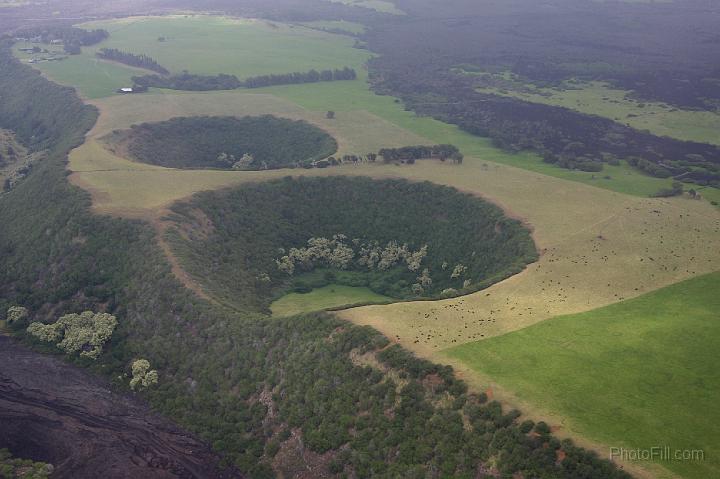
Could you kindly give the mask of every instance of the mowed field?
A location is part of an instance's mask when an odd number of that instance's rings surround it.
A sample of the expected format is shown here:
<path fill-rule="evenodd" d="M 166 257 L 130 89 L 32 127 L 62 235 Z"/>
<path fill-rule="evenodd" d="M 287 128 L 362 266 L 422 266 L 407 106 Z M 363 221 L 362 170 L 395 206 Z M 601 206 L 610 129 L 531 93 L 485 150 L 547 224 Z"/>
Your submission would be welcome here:
<path fill-rule="evenodd" d="M 89 99 L 112 96 L 118 88 L 132 85 L 131 76 L 154 73 L 95 58 L 95 53 L 102 48 L 114 48 L 131 53 L 148 55 L 174 74 L 185 70 L 195 74 L 215 75 L 220 73 L 231 74 L 244 78 L 257 75 L 349 67 L 360 69 L 370 56 L 367 51 L 353 48 L 354 38 L 333 34 L 298 25 L 291 25 L 260 20 L 198 15 L 174 15 L 159 17 L 134 17 L 88 23 L 79 26 L 86 29 L 102 28 L 110 32 L 110 38 L 96 45 L 83 48 L 81 55 L 71 56 L 62 61 L 38 63 L 34 65 L 51 79 L 62 84 L 76 87 L 81 95 Z M 32 56 L 17 51 L 26 44 L 18 44 L 15 51 L 20 58 L 27 59 Z"/>
<path fill-rule="evenodd" d="M 657 135 L 671 137 L 683 140 L 720 144 L 720 114 L 715 112 L 682 110 L 667 104 L 656 102 L 644 102 L 630 98 L 628 91 L 616 89 L 602 82 L 590 82 L 570 85 L 564 89 L 542 88 L 533 93 L 518 91 L 501 90 L 496 88 L 481 88 L 480 91 L 505 96 L 510 96 L 532 102 L 563 107 L 594 115 L 602 116 L 641 130 L 647 130 Z"/>
<path fill-rule="evenodd" d="M 494 377 L 479 367 L 474 352 L 478 340 L 509 337 L 519 332 L 532 332 L 557 316 L 583 313 L 636 297 L 686 279 L 720 270 L 720 211 L 707 202 L 685 198 L 653 199 L 645 197 L 669 182 L 645 176 L 624 167 L 606 169 L 611 179 L 560 169 L 543 163 L 533 154 L 510 155 L 493 148 L 487 140 L 469 135 L 454 127 L 404 111 L 392 98 L 373 95 L 362 78 L 358 81 L 272 87 L 263 90 L 202 93 L 156 92 L 143 95 L 118 96 L 91 101 L 101 110 L 100 119 L 84 144 L 70 154 L 71 181 L 91 191 L 97 212 L 156 220 L 172 202 L 197 192 L 288 175 L 365 175 L 379 178 L 400 177 L 449 185 L 497 202 L 507 213 L 528 223 L 541 254 L 540 260 L 520 274 L 478 293 L 446 301 L 400 303 L 351 309 L 338 313 L 341 317 L 378 328 L 389 337 L 420 355 L 453 364 L 464 371 L 472 385 L 492 380 L 514 393 L 512 378 Z M 190 115 L 245 115 L 266 113 L 309 121 L 337 137 L 341 153 L 364 154 L 385 147 L 452 142 L 461 148 L 467 157 L 461 166 L 429 161 L 410 166 L 380 165 L 345 166 L 318 170 L 281 170 L 258 172 L 207 171 L 180 171 L 136 163 L 114 155 L 104 148 L 100 138 L 111 131 L 137 123 Z M 627 444 L 644 448 L 643 438 L 621 430 L 624 419 L 607 422 L 607 430 L 599 432 L 585 425 L 577 409 L 564 409 L 518 388 L 518 394 L 539 411 L 561 412 L 564 420 L 590 439 L 612 445 L 631 439 Z M 712 439 L 675 424 L 649 420 L 664 413 L 653 404 L 654 392 L 650 389 L 637 392 L 634 402 L 614 405 L 620 418 L 644 406 L 645 437 L 657 437 L 671 426 L 670 438 L 689 434 L 712 443 Z M 719 344 L 708 335 L 707 341 L 679 342 L 675 346 L 711 359 Z M 704 408 L 700 384 L 682 405 L 690 414 Z M 655 359 L 655 345 L 641 341 L 634 344 L 637 358 Z M 577 379 L 572 391 L 581 407 L 587 383 Z M 469 347 L 466 357 L 444 354 L 462 343 Z M 627 369 L 628 381 L 642 382 L 644 370 Z M 698 317 L 689 296 L 683 296 L 688 316 Z M 718 397 L 717 384 L 706 382 L 707 395 Z M 595 356 L 590 351 L 581 358 L 591 370 Z M 324 118 L 327 109 L 338 112 L 335 121 Z M 635 315 L 629 314 L 621 317 L 629 329 Z M 625 383 L 609 383 L 621 394 Z M 607 378 L 607 370 L 598 368 L 599 377 Z"/>
<path fill-rule="evenodd" d="M 511 391 L 523 401 L 531 401 L 568 418 L 563 426 L 612 446 L 649 449 L 658 446 L 667 446 L 675 450 L 704 450 L 704 460 L 659 461 L 662 465 L 684 477 L 703 478 L 720 477 L 720 409 L 717 405 L 720 377 L 717 365 L 717 347 L 720 341 L 720 272 L 693 279 L 620 303 L 585 313 L 555 318 L 522 330 L 489 340 L 471 343 L 449 350 L 448 355 L 463 362 Z"/>

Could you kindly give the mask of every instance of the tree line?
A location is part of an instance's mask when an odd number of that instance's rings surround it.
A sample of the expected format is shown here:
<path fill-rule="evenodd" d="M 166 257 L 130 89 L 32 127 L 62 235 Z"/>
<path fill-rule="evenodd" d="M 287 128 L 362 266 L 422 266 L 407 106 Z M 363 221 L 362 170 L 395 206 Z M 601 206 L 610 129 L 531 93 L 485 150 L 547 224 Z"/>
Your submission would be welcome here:
<path fill-rule="evenodd" d="M 295 72 L 284 74 L 275 74 L 250 77 L 240 81 L 235 75 L 222 74 L 214 75 L 198 75 L 185 72 L 180 74 L 166 76 L 154 75 L 134 76 L 133 81 L 137 86 L 196 91 L 229 90 L 241 88 L 258 88 L 277 85 L 311 83 L 327 81 L 353 80 L 357 78 L 356 70 L 348 67 L 340 69 L 318 71 L 313 69 L 306 72 Z"/>
<path fill-rule="evenodd" d="M 142 54 L 137 55 L 132 53 L 126 52 L 113 48 L 102 48 L 95 54 L 100 58 L 120 63 L 157 72 L 163 75 L 168 75 L 170 72 L 149 56 Z"/>

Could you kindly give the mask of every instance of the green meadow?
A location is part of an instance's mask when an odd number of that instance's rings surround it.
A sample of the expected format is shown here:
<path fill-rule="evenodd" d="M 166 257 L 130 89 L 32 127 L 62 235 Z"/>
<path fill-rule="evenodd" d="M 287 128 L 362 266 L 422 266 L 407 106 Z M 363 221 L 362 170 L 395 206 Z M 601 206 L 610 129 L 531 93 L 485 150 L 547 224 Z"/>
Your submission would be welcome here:
<path fill-rule="evenodd" d="M 366 287 L 357 287 L 332 284 L 327 286 L 314 289 L 307 293 L 290 293 L 285 295 L 271 304 L 271 311 L 274 316 L 290 316 L 303 313 L 319 311 L 334 308 L 359 304 L 386 303 L 393 299 L 376 293 Z"/>
<path fill-rule="evenodd" d="M 370 56 L 367 51 L 353 48 L 355 39 L 349 36 L 333 34 L 306 27 L 258 20 L 196 15 L 176 15 L 160 17 L 136 17 L 87 23 L 79 26 L 87 29 L 102 28 L 110 32 L 110 37 L 99 44 L 84 48 L 82 54 L 58 62 L 41 62 L 34 65 L 53 80 L 65 85 L 74 86 L 86 98 L 100 98 L 113 95 L 117 88 L 131 84 L 130 77 L 149 73 L 141 70 L 95 59 L 95 53 L 101 48 L 114 48 L 131 53 L 148 55 L 173 73 L 180 73 L 185 70 L 191 73 L 212 75 L 222 73 L 235 75 L 240 78 L 267 74 L 338 68 L 349 66 L 360 70 Z M 18 57 L 25 59 L 31 57 L 16 50 Z"/>
<path fill-rule="evenodd" d="M 585 313 L 558 317 L 506 335 L 463 345 L 448 351 L 448 355 L 462 361 L 515 395 L 518 399 L 564 416 L 574 431 L 612 447 L 647 448 L 666 445 L 673 449 L 704 450 L 704 461 L 663 461 L 658 463 L 683 477 L 703 479 L 720 476 L 720 372 L 715 366 L 720 345 L 720 274 L 716 272 L 667 287 L 637 298 Z"/>

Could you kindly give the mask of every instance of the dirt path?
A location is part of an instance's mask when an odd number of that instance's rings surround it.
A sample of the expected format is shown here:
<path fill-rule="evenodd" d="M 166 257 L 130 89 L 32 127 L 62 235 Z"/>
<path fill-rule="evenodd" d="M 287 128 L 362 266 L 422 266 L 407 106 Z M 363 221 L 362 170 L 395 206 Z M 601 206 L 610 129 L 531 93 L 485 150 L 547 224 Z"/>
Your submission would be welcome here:
<path fill-rule="evenodd" d="M 164 254 L 171 267 L 172 272 L 176 278 L 188 289 L 192 291 L 201 298 L 221 307 L 221 305 L 204 291 L 200 284 L 193 279 L 184 269 L 181 265 L 179 259 L 173 254 L 172 249 L 165 237 L 167 230 L 171 225 L 171 223 L 162 219 L 168 211 L 164 211 L 151 221 L 151 223 L 155 230 L 157 235 L 157 242 Z"/>

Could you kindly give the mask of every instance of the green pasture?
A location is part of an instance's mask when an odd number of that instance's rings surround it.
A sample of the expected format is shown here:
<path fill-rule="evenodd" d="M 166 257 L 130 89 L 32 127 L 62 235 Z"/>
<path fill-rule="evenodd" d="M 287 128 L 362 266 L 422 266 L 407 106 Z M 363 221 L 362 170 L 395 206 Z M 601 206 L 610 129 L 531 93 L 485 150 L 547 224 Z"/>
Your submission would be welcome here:
<path fill-rule="evenodd" d="M 259 20 L 197 15 L 175 15 L 162 17 L 135 17 L 86 23 L 78 26 L 85 29 L 102 28 L 110 31 L 110 37 L 98 45 L 83 48 L 82 54 L 55 62 L 41 62 L 34 65 L 51 79 L 59 83 L 76 87 L 82 95 L 88 98 L 99 98 L 112 95 L 117 88 L 130 85 L 130 76 L 151 73 L 117 64 L 97 60 L 94 53 L 101 48 L 114 48 L 137 54 L 146 54 L 175 74 L 185 70 L 195 74 L 233 74 L 241 78 L 258 75 L 338 68 L 349 66 L 360 70 L 370 56 L 367 51 L 353 48 L 355 40 L 349 36 L 333 34 L 306 27 Z M 26 60 L 32 57 L 16 50 L 18 56 Z"/>
<path fill-rule="evenodd" d="M 376 293 L 366 287 L 355 287 L 335 284 L 331 284 L 302 294 L 298 293 L 288 293 L 271 304 L 271 311 L 274 316 L 289 316 L 302 313 L 317 311 L 357 304 L 384 303 L 392 301 L 392 298 Z"/>
<path fill-rule="evenodd" d="M 704 460 L 689 461 L 658 461 L 660 465 L 684 477 L 703 479 L 720 476 L 720 372 L 716 365 L 720 347 L 720 271 L 670 286 L 630 300 L 584 313 L 558 317 L 506 335 L 464 345 L 448 350 L 448 355 L 461 361 L 513 393 L 521 400 L 564 416 L 572 429 L 589 438 L 612 447 L 643 448 L 667 446 L 673 449 L 704 450 Z"/>

